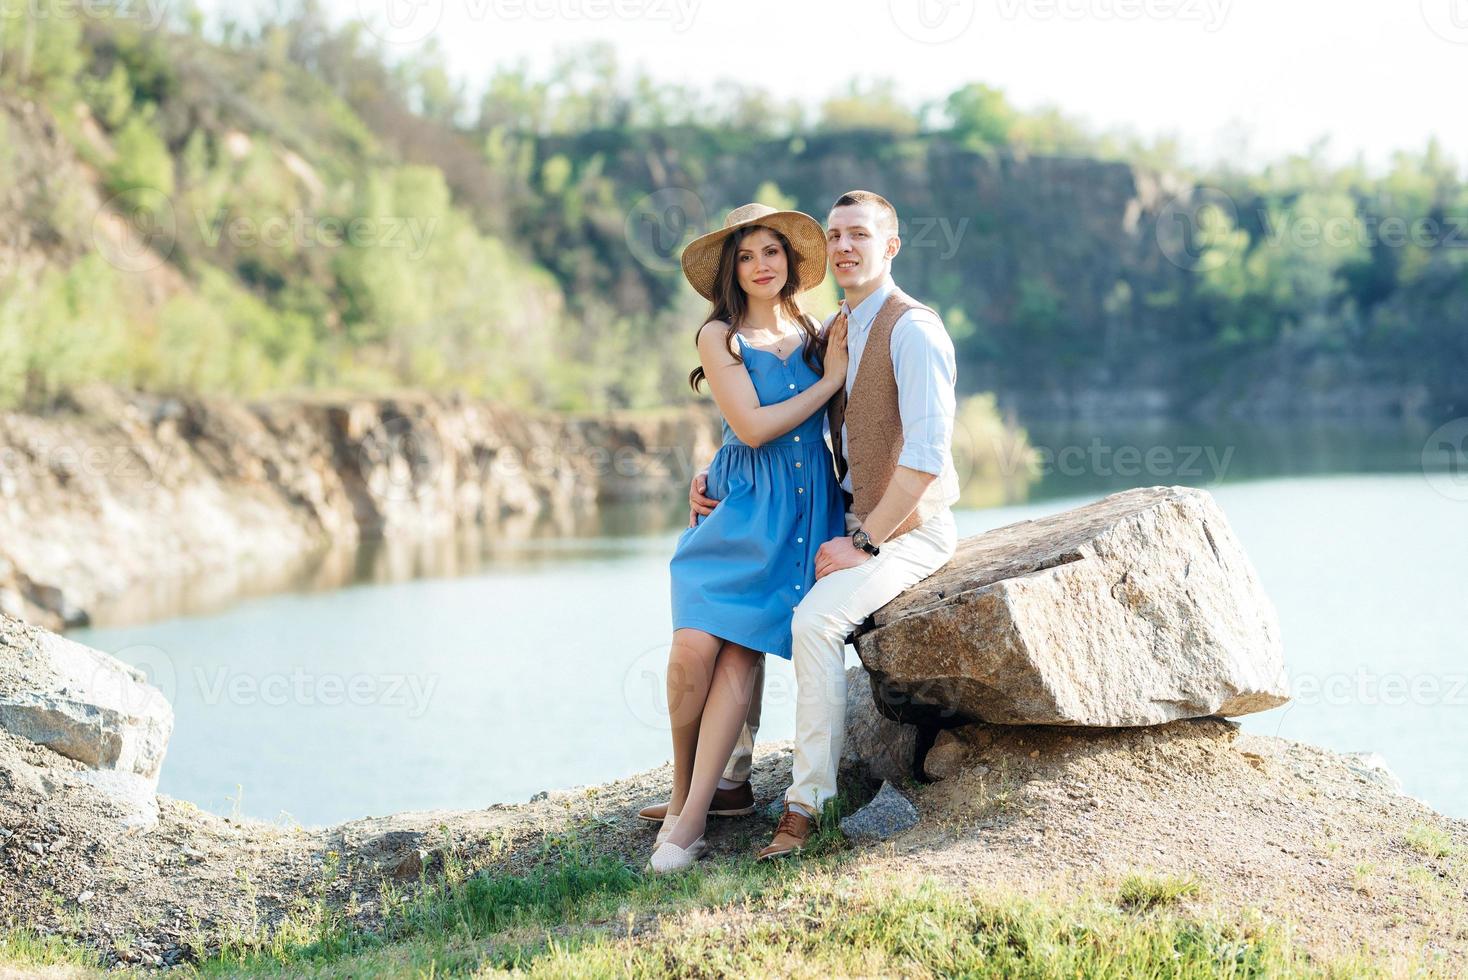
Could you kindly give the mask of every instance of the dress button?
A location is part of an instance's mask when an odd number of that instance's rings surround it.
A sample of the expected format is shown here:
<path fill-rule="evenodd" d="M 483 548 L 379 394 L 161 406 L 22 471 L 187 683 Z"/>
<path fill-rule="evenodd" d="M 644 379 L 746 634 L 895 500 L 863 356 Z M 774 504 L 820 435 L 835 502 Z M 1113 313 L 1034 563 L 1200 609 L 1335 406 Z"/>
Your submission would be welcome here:
<path fill-rule="evenodd" d="M 803 487 L 799 487 L 801 488 L 797 488 L 797 493 L 803 493 Z"/>
<path fill-rule="evenodd" d="M 801 588 L 801 586 L 797 584 L 796 586 L 795 584 L 795 590 L 799 591 Z"/>
<path fill-rule="evenodd" d="M 799 468 L 803 465 L 802 464 L 799 460 L 795 464 L 796 467 Z"/>
<path fill-rule="evenodd" d="M 797 539 L 797 543 L 803 543 L 803 537 L 798 537 Z"/>
<path fill-rule="evenodd" d="M 792 383 L 787 386 L 791 389 L 793 389 L 797 386 L 793 383 Z"/>
<path fill-rule="evenodd" d="M 799 437 L 798 435 L 794 437 L 794 441 L 796 442 L 800 442 L 800 435 Z"/>

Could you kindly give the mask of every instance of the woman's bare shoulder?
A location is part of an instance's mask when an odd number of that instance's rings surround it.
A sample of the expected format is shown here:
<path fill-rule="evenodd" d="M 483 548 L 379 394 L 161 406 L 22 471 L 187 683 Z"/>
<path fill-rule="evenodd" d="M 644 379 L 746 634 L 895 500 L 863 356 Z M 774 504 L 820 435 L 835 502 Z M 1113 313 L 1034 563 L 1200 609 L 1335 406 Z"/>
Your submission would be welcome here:
<path fill-rule="evenodd" d="M 715 319 L 707 321 L 700 327 L 696 336 L 696 343 L 698 347 L 703 348 L 708 345 L 713 349 L 721 348 L 727 349 L 726 343 L 730 325 L 727 321 Z"/>

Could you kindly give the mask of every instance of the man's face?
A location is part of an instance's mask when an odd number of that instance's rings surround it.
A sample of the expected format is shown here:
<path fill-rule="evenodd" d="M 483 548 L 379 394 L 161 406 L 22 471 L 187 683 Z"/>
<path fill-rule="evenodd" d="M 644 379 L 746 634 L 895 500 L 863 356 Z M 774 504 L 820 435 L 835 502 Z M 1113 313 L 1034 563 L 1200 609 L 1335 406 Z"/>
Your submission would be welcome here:
<path fill-rule="evenodd" d="M 848 292 L 878 283 L 886 276 L 901 244 L 894 229 L 879 228 L 880 213 L 874 205 L 864 203 L 834 208 L 827 218 L 827 254 L 831 270 L 838 286 Z"/>

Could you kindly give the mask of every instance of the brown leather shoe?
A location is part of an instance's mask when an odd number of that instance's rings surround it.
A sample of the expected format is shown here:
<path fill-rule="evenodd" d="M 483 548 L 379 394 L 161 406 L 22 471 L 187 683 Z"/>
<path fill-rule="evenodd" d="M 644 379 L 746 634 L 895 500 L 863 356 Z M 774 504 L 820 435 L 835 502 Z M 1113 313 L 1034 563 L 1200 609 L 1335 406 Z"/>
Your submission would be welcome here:
<path fill-rule="evenodd" d="M 783 856 L 801 851 L 808 839 L 813 828 L 813 822 L 804 813 L 787 803 L 772 840 L 768 846 L 758 852 L 757 860 L 761 860 Z"/>
<path fill-rule="evenodd" d="M 756 811 L 751 783 L 746 781 L 731 789 L 716 788 L 710 804 L 709 817 L 732 817 L 749 815 Z M 643 808 L 638 813 L 638 817 L 649 822 L 660 823 L 664 820 L 667 812 L 668 801 Z"/>

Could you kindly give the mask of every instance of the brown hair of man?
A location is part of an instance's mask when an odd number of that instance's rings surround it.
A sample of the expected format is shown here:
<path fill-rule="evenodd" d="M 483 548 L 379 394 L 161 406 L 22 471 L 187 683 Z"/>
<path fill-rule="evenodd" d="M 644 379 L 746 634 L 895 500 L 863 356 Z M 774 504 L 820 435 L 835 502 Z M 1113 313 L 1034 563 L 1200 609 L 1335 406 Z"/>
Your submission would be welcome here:
<path fill-rule="evenodd" d="M 848 191 L 836 199 L 830 210 L 841 207 L 868 204 L 873 206 L 878 216 L 878 231 L 884 234 L 894 236 L 898 234 L 899 223 L 897 213 L 893 205 L 885 198 L 874 192 L 859 189 Z"/>

